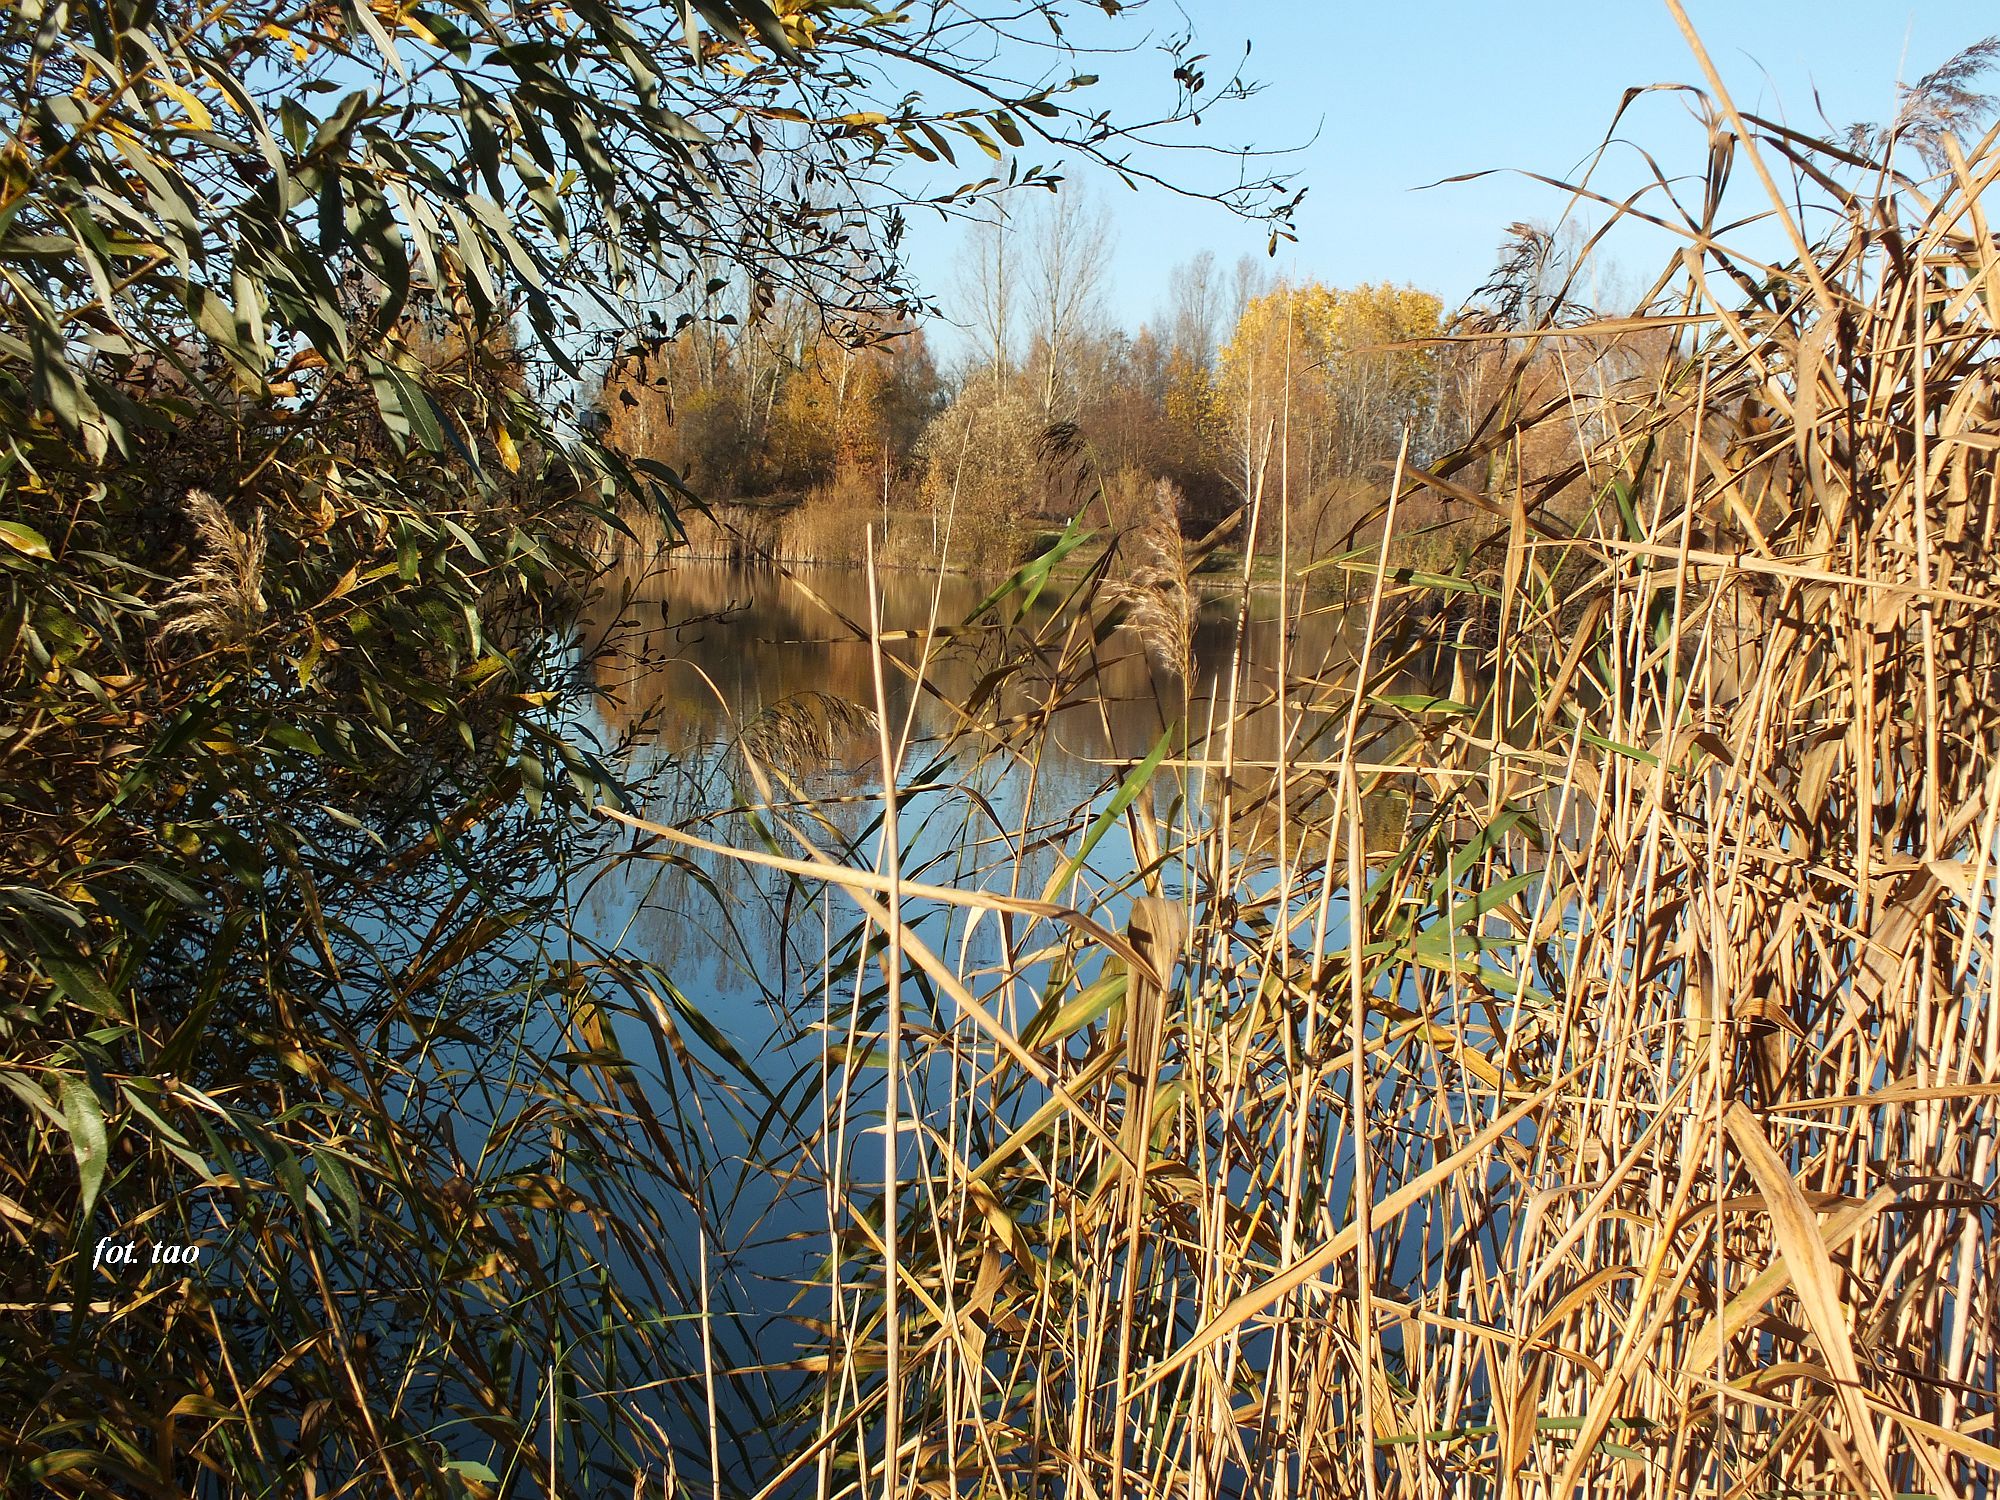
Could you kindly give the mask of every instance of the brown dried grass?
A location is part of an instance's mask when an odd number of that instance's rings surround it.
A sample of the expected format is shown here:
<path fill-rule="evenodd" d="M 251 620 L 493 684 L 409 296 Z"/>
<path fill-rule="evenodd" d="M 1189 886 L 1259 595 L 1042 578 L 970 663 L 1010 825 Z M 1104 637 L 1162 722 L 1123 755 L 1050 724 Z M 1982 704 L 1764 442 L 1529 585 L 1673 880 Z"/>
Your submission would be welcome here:
<path fill-rule="evenodd" d="M 2000 488 L 1994 241 L 1981 209 L 2000 145 L 1937 140 L 1947 170 L 1926 181 L 1736 110 L 1710 69 L 1708 185 L 1750 164 L 1798 259 L 1771 267 L 1727 250 L 1718 190 L 1683 208 L 1688 244 L 1633 321 L 1505 332 L 1525 381 L 1565 338 L 1670 340 L 1643 380 L 1495 416 L 1463 450 L 1385 495 L 1358 661 L 1320 672 L 1296 663 L 1272 700 L 1296 722 L 1276 765 L 1243 763 L 1226 720 L 1125 777 L 1132 875 L 1095 877 L 1082 849 L 1040 890 L 1015 860 L 1051 832 L 1028 823 L 971 841 L 1010 880 L 966 902 L 1007 916 L 1000 958 L 976 964 L 921 942 L 915 912 L 956 900 L 822 853 L 797 829 L 806 870 L 883 922 L 932 1009 L 901 1029 L 891 1113 L 912 1145 L 884 1182 L 852 1147 L 883 1034 L 878 944 L 860 943 L 827 1012 L 826 1127 L 806 1154 L 825 1181 L 835 1248 L 800 1459 L 823 1495 L 1347 1496 L 1989 1493 L 2000 1470 L 1994 1395 L 2000 1314 L 1990 1270 L 2000 1045 L 1994 890 L 2000 783 L 1995 571 Z M 1468 704 L 1391 701 L 1399 623 L 1430 618 L 1439 592 L 1476 595 L 1493 621 Z M 1486 529 L 1454 582 L 1427 581 L 1389 563 L 1401 503 L 1423 493 Z M 1053 618 L 1016 621 L 1053 683 L 1080 683 L 1118 601 L 1085 583 Z M 1236 778 L 1256 771 L 1274 782 L 1274 878 L 1248 883 L 1228 804 Z M 1363 809 L 1393 788 L 1409 814 L 1379 847 Z M 1028 754 L 1034 716 L 985 729 L 995 754 Z M 1544 429 L 1566 432 L 1551 473 L 1522 464 Z M 1206 775 L 1223 787 L 1219 816 L 1192 817 Z M 1800 196 L 1835 226 L 1808 240 Z M 1334 702 L 1331 732 L 1296 705 Z"/>

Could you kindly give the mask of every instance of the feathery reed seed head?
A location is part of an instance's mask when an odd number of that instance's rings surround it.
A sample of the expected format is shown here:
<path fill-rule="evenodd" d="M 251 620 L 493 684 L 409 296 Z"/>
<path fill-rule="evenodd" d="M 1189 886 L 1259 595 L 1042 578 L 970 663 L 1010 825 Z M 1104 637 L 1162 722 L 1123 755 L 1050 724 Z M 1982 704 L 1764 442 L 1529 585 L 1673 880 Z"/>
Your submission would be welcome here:
<path fill-rule="evenodd" d="M 182 502 L 195 530 L 195 547 L 186 576 L 161 598 L 159 637 L 164 640 L 182 636 L 207 638 L 215 647 L 234 648 L 244 645 L 257 627 L 267 607 L 262 588 L 266 546 L 263 512 L 254 512 L 247 526 L 236 526 L 220 502 L 205 490 L 190 490 Z"/>

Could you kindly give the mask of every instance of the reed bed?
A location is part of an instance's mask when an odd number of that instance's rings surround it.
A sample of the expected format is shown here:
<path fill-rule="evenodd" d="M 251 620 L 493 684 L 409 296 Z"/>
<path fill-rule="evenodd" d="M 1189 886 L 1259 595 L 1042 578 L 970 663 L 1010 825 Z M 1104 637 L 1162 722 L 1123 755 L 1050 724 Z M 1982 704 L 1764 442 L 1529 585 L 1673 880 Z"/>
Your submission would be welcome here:
<path fill-rule="evenodd" d="M 798 1303 L 808 1333 L 796 1456 L 758 1492 L 882 1496 L 1984 1495 L 2000 1473 L 1993 1234 L 2000 1030 L 1993 907 L 2000 782 L 1994 543 L 2000 496 L 1994 240 L 1981 210 L 2000 146 L 1933 137 L 1935 172 L 1908 178 L 1895 136 L 1857 151 L 1739 113 L 1710 71 L 1708 164 L 1687 205 L 1667 189 L 1618 209 L 1671 227 L 1686 243 L 1635 318 L 1492 333 L 1519 375 L 1576 341 L 1633 341 L 1641 374 L 1529 410 L 1503 401 L 1469 447 L 1421 470 L 1404 454 L 1379 505 L 1349 657 L 1238 670 L 1208 721 L 1181 725 L 1142 761 L 1107 768 L 1103 797 L 1053 825 L 971 808 L 953 880 L 900 864 L 895 796 L 857 833 L 787 808 L 758 767 L 769 842 L 737 856 L 782 868 L 858 923 L 831 927 L 816 1016 L 825 1066 L 797 1098 L 806 1140 L 791 1165 L 824 1192 L 831 1252 Z M 1045 558 L 935 648 L 989 650 L 993 670 L 963 709 L 970 755 L 1033 761 L 1048 713 L 1086 693 L 1135 602 L 1098 567 L 1049 614 L 1021 607 L 1051 585 Z M 1478 529 L 1468 562 L 1446 577 L 1388 565 L 1403 507 L 1422 495 Z M 1724 189 L 1745 171 L 1792 255 L 1773 265 L 1731 250 Z M 1288 497 L 1258 490 L 1241 525 L 1286 545 Z M 1280 718 L 1280 752 L 1254 757 L 1235 730 L 1254 708 Z M 878 716 L 889 784 L 913 750 Z M 922 678 L 929 657 L 886 654 L 877 669 Z M 1441 600 L 1479 627 L 1437 637 Z M 1032 659 L 1036 692 L 998 686 Z"/>

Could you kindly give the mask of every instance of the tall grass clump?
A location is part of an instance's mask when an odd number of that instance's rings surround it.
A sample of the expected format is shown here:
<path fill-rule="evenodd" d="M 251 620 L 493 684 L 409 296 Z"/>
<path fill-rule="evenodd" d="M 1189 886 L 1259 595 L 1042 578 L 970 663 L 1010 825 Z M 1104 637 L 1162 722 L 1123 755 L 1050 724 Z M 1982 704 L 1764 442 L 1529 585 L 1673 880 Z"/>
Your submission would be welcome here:
<path fill-rule="evenodd" d="M 1687 203 L 1667 185 L 1622 205 L 1685 242 L 1633 318 L 1493 329 L 1523 383 L 1576 339 L 1629 343 L 1633 374 L 1552 401 L 1502 402 L 1465 447 L 1427 466 L 1398 462 L 1341 656 L 1232 665 L 1200 715 L 1107 773 L 1096 799 L 1053 818 L 951 791 L 885 720 L 883 773 L 926 769 L 899 814 L 964 817 L 950 869 L 909 869 L 879 823 L 836 839 L 827 821 L 772 810 L 759 860 L 847 903 L 813 1007 L 825 1066 L 798 1086 L 799 1170 L 824 1188 L 830 1251 L 799 1305 L 808 1330 L 795 1459 L 765 1484 L 831 1495 L 1351 1496 L 1987 1493 L 1994 1482 L 2000 1314 L 1990 1274 L 2000 1040 L 1993 905 L 2000 782 L 1994 533 L 2000 490 L 1994 243 L 1981 198 L 2000 172 L 2000 140 L 1937 134 L 1920 177 L 1895 133 L 1838 145 L 1738 111 L 1709 69 L 1707 162 Z M 1046 557 L 901 670 L 921 679 L 931 649 L 986 652 L 957 763 L 1036 769 L 1035 735 L 1090 688 L 1130 608 L 1094 569 L 1049 612 Z M 1389 563 L 1403 508 L 1419 494 L 1480 530 L 1451 573 Z M 1245 528 L 1287 526 L 1283 495 L 1253 494 Z M 1485 623 L 1436 641 L 1440 594 Z M 1279 753 L 1252 755 L 1249 716 L 1277 717 Z M 1456 645 L 1453 689 L 1425 680 Z"/>

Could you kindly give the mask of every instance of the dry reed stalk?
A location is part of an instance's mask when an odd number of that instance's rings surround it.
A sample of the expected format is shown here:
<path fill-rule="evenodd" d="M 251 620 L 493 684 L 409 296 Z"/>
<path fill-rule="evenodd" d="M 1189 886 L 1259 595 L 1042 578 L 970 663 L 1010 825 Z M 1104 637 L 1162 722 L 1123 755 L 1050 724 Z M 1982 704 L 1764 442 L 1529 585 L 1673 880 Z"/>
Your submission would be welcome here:
<path fill-rule="evenodd" d="M 902 1057 L 902 856 L 898 815 L 899 756 L 892 744 L 881 641 L 883 627 L 872 530 L 866 544 L 871 660 L 882 779 L 881 866 L 886 867 L 888 882 L 885 903 L 883 974 L 886 988 L 884 1039 L 886 1054 L 885 1104 L 883 1128 L 883 1209 L 881 1235 L 885 1271 L 883 1308 L 884 1362 L 887 1378 L 881 1494 L 885 1500 L 896 1500 L 900 1491 L 902 1394 L 898 1386 L 903 1374 L 899 1348 L 899 1221 L 901 1213 L 899 1145 Z"/>
<path fill-rule="evenodd" d="M 1276 683 L 1281 865 L 1237 820 L 1251 674 L 1237 661 L 1208 723 L 1141 766 L 1121 765 L 1092 806 L 1052 821 L 1028 808 L 956 891 L 897 881 L 898 913 L 871 896 L 885 879 L 808 850 L 783 867 L 845 887 L 940 999 L 896 1061 L 908 1110 L 901 1240 L 872 1233 L 885 1202 L 831 1158 L 844 1298 L 818 1416 L 825 1494 L 874 1493 L 878 1464 L 923 1495 L 1338 1496 L 1990 1493 L 2000 1469 L 2000 1299 L 1987 1268 L 2000 1144 L 2000 846 L 2000 376 L 1983 190 L 2000 176 L 1997 139 L 1939 144 L 1947 168 L 1926 184 L 1723 104 L 1711 111 L 1709 193 L 1685 215 L 1698 255 L 1677 261 L 1642 317 L 1532 339 L 1641 339 L 1638 374 L 1490 424 L 1471 449 L 1401 471 L 1389 487 L 1359 663 Z M 1435 604 L 1390 576 L 1394 509 L 1420 489 L 1501 523 L 1456 584 L 1491 578 L 1496 630 L 1462 703 L 1396 691 L 1404 636 Z M 1053 619 L 1015 622 L 997 650 L 1036 656 L 1039 711 L 985 724 L 986 753 L 1033 757 L 1035 725 L 1090 681 L 1096 632 L 1127 606 L 1086 584 Z M 1729 168 L 1747 157 L 1774 203 L 1782 159 L 1832 225 L 1779 269 L 1732 257 L 1717 234 Z M 1119 859 L 1073 852 L 1123 825 L 1104 808 L 1188 769 L 1218 775 L 1220 817 L 1186 794 Z M 1178 966 L 1144 956 L 1116 930 L 1132 896 L 1181 882 L 1194 920 Z M 1391 775 L 1407 796 L 1399 838 L 1367 830 L 1367 801 Z M 854 1051 L 831 1061 L 840 1090 L 882 1085 Z M 957 963 L 917 935 L 952 911 Z M 1051 883 L 1026 867 L 1035 849 L 1073 851 Z M 857 1027 L 882 1011 L 856 987 Z"/>

